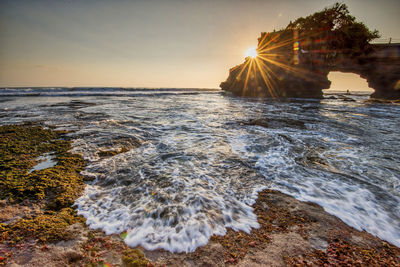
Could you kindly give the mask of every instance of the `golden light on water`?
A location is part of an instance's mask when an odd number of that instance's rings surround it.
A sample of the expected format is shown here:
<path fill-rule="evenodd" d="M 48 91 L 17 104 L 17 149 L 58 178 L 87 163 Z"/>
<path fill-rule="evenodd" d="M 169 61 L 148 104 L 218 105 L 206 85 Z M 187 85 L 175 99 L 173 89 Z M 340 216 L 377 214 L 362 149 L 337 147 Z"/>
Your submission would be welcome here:
<path fill-rule="evenodd" d="M 246 51 L 246 52 L 245 56 L 247 57 L 256 58 L 258 55 L 256 48 L 257 47 L 252 47 L 250 48 Z"/>

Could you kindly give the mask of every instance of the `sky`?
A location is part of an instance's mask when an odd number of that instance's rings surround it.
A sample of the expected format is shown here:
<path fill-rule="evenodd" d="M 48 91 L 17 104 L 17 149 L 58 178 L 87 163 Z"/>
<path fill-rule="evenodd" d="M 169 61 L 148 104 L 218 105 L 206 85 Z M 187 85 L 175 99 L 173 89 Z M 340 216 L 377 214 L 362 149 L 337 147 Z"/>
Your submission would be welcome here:
<path fill-rule="evenodd" d="M 230 68 L 243 62 L 246 50 L 256 44 L 261 32 L 266 32 L 285 27 L 291 20 L 311 14 L 335 3 L 327 0 L 281 0 L 277 1 L 259 0 L 160 0 L 126 1 L 58 0 L 0 0 L 0 87 L 59 86 L 143 87 L 154 88 L 164 87 L 185 88 L 218 88 L 220 83 L 226 79 Z M 400 9 L 400 1 L 351 0 L 342 2 L 347 4 L 352 15 L 372 29 L 379 29 L 382 41 L 386 41 L 390 38 L 400 38 L 400 17 L 398 13 Z M 346 80 L 348 76 L 338 75 L 339 79 L 346 84 Z"/>

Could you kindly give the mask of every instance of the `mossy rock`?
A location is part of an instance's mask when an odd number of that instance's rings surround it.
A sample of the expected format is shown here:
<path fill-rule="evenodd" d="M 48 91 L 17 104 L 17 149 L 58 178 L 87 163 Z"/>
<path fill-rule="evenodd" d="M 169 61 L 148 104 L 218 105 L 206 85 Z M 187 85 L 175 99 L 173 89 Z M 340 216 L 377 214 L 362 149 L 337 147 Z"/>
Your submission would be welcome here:
<path fill-rule="evenodd" d="M 124 146 L 117 148 L 119 149 L 109 150 L 102 150 L 98 152 L 97 151 L 97 155 L 101 158 L 111 157 L 122 153 L 128 152 L 130 149 L 136 147 L 133 145 L 129 145 L 131 146 Z"/>
<path fill-rule="evenodd" d="M 22 125 L 12 125 L 0 126 L 0 183 L 0 199 L 6 200 L 10 204 L 22 202 L 27 206 L 32 205 L 40 206 L 41 210 L 34 213 L 31 217 L 12 221 L 10 224 L 0 224 L 0 240 L 13 243 L 31 239 L 47 242 L 69 239 L 68 227 L 78 222 L 84 222 L 83 218 L 78 216 L 74 210 L 70 208 L 73 203 L 82 193 L 85 185 L 83 181 L 83 176 L 79 174 L 84 169 L 85 163 L 82 157 L 68 152 L 71 148 L 71 141 L 65 140 L 67 131 L 56 131 L 51 128 L 47 129 L 39 125 L 26 124 Z M 45 153 L 52 153 L 56 158 L 57 162 L 55 166 L 40 170 L 30 171 L 38 162 L 37 158 Z"/>
<path fill-rule="evenodd" d="M 141 250 L 137 249 L 133 249 L 129 248 L 124 251 L 122 256 L 122 260 L 125 267 L 144 267 L 149 265 L 149 261 L 146 258 L 144 254 Z"/>
<path fill-rule="evenodd" d="M 0 149 L 2 153 L 0 157 L 0 199 L 7 199 L 12 202 L 17 201 L 29 200 L 34 201 L 45 201 L 47 206 L 52 209 L 61 209 L 70 206 L 79 195 L 84 188 L 83 178 L 80 174 L 85 164 L 81 156 L 72 154 L 68 152 L 71 148 L 70 141 L 59 139 L 65 136 L 65 131 L 55 131 L 51 129 L 45 129 L 41 126 L 13 125 L 0 126 Z M 45 153 L 54 153 L 58 162 L 56 166 L 46 169 L 29 172 L 37 163 L 37 158 Z"/>
<path fill-rule="evenodd" d="M 36 239 L 40 242 L 50 242 L 62 240 L 67 240 L 73 238 L 72 234 L 66 230 L 71 225 L 77 223 L 83 223 L 84 219 L 76 215 L 76 212 L 70 208 L 65 208 L 58 212 L 50 212 L 32 218 L 22 219 L 11 225 L 6 225 L 0 226 L 0 236 L 4 237 L 12 242 L 17 242 L 31 238 Z"/>

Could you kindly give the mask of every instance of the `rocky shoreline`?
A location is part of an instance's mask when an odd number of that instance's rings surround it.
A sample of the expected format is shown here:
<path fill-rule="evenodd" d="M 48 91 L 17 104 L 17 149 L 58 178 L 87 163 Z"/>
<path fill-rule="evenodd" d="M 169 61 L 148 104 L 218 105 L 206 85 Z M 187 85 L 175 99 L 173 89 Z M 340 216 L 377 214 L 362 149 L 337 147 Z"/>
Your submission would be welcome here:
<path fill-rule="evenodd" d="M 85 219 L 77 214 L 70 206 L 82 192 L 84 185 L 84 177 L 79 174 L 85 164 L 81 156 L 69 154 L 70 142 L 63 132 L 34 125 L 11 125 L 0 127 L 2 157 L 0 161 L 1 168 L 0 213 L 0 265 L 15 266 L 220 266 L 227 265 L 252 266 L 400 266 L 400 248 L 378 238 L 366 232 L 361 232 L 347 225 L 337 218 L 327 213 L 319 205 L 299 201 L 292 197 L 277 191 L 267 190 L 260 192 L 257 200 L 253 207 L 261 228 L 251 230 L 250 234 L 228 230 L 226 236 L 213 236 L 208 244 L 191 253 L 172 253 L 165 251 L 147 251 L 142 248 L 128 248 L 124 242 L 125 233 L 118 235 L 106 235 L 101 231 L 89 229 L 85 223 Z M 56 154 L 57 165 L 43 170 L 28 172 L 36 163 L 36 158 L 47 151 Z"/>

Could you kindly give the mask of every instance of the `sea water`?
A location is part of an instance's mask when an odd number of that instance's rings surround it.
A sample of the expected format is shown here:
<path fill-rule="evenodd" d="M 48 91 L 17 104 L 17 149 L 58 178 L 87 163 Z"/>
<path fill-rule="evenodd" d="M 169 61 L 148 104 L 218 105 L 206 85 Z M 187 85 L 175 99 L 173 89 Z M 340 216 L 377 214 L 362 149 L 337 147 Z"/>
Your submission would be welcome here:
<path fill-rule="evenodd" d="M 2 88 L 0 92 L 0 121 L 2 125 L 30 121 L 43 122 L 63 130 L 70 130 L 69 136 L 74 139 L 72 152 L 82 154 L 89 164 L 82 173 L 94 179 L 86 186 L 85 193 L 75 203 L 78 213 L 86 217 L 91 228 L 104 230 L 108 234 L 126 233 L 125 242 L 131 246 L 140 245 L 147 249 L 163 249 L 175 252 L 190 252 L 207 243 L 212 234 L 223 235 L 227 228 L 249 232 L 258 225 L 252 206 L 257 197 L 257 192 L 265 188 L 275 189 L 293 196 L 300 200 L 315 202 L 351 226 L 371 233 L 396 245 L 400 246 L 400 112 L 400 104 L 373 104 L 365 102 L 368 96 L 351 96 L 356 102 L 344 101 L 340 99 L 308 100 L 293 99 L 284 101 L 229 97 L 216 90 L 182 89 L 62 88 L 26 88 L 10 89 Z M 104 158 L 97 152 L 106 150 L 125 152 Z M 250 122 L 259 120 L 268 122 L 260 125 Z"/>

